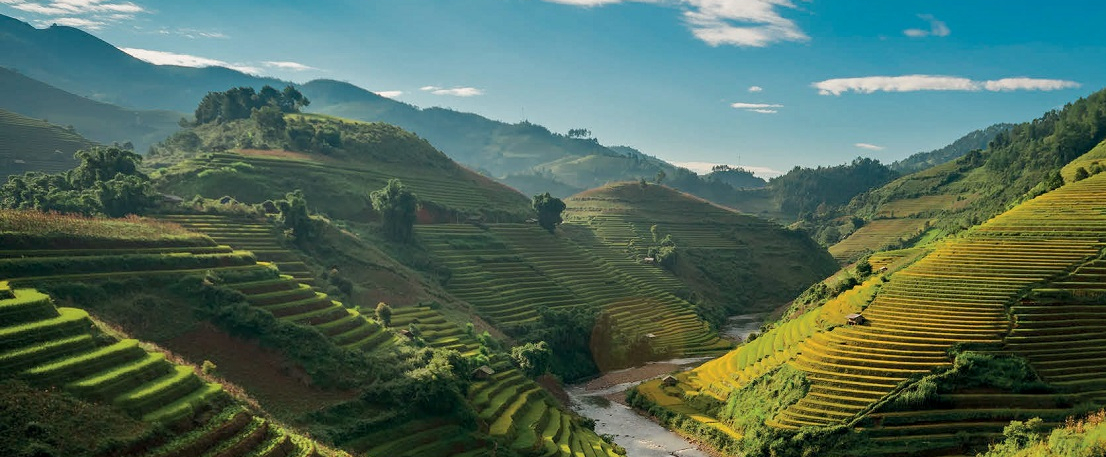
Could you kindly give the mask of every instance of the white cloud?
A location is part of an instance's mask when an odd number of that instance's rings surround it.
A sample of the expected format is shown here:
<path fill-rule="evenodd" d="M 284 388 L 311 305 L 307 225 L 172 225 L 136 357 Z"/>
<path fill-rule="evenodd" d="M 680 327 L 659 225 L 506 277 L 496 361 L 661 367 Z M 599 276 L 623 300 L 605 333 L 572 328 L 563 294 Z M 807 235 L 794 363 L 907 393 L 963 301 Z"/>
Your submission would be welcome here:
<path fill-rule="evenodd" d="M 731 107 L 738 109 L 758 109 L 777 108 L 781 108 L 784 106 L 780 104 L 773 104 L 751 103 L 743 103 L 740 102 L 736 103 L 732 103 Z"/>
<path fill-rule="evenodd" d="M 751 93 L 755 93 L 762 92 L 764 89 L 762 87 L 753 85 L 746 90 Z"/>
<path fill-rule="evenodd" d="M 394 99 L 402 96 L 405 92 L 398 90 L 392 90 L 388 91 L 376 91 L 375 93 L 383 97 Z"/>
<path fill-rule="evenodd" d="M 233 64 L 218 60 L 198 56 L 161 51 L 132 48 L 121 48 L 121 50 L 138 59 L 157 65 L 171 65 L 189 67 L 224 67 L 251 74 L 259 74 L 260 70 L 256 67 L 239 64 Z"/>
<path fill-rule="evenodd" d="M 778 42 L 788 41 L 799 42 L 810 40 L 808 36 L 791 20 L 784 17 L 780 11 L 798 9 L 793 0 L 542 0 L 549 2 L 577 6 L 590 7 L 629 2 L 655 3 L 675 6 L 681 9 L 684 22 L 695 37 L 711 46 L 730 45 L 748 47 L 762 47 Z"/>
<path fill-rule="evenodd" d="M 948 36 L 951 32 L 945 22 L 936 19 L 933 15 L 926 14 L 922 14 L 917 16 L 929 23 L 930 27 L 928 30 L 915 28 L 903 30 L 904 35 L 909 37 L 918 38 L 930 36 L 943 37 Z"/>
<path fill-rule="evenodd" d="M 782 104 L 751 103 L 737 102 L 730 105 L 732 108 L 744 110 L 750 112 L 765 114 L 775 114 L 778 112 L 777 108 L 783 108 Z"/>
<path fill-rule="evenodd" d="M 867 94 L 875 92 L 954 91 L 995 91 L 1038 90 L 1047 91 L 1081 87 L 1079 83 L 1073 81 L 1020 77 L 995 80 L 979 81 L 961 77 L 932 75 L 905 75 L 903 76 L 877 76 L 831 79 L 813 83 L 812 87 L 818 89 L 821 95 L 839 95 L 849 92 Z"/>
<path fill-rule="evenodd" d="M 436 86 L 425 86 L 420 88 L 421 91 L 429 92 L 435 95 L 441 95 L 463 97 L 468 97 L 484 95 L 484 90 L 472 87 L 464 87 L 444 88 Z"/>
<path fill-rule="evenodd" d="M 885 147 L 872 144 L 868 143 L 855 143 L 854 146 L 858 148 L 874 151 L 880 151 L 885 149 Z"/>
<path fill-rule="evenodd" d="M 302 64 L 297 62 L 287 61 L 264 61 L 263 64 L 268 67 L 296 71 L 316 70 L 317 68 Z"/>
<path fill-rule="evenodd" d="M 53 24 L 64 26 L 84 28 L 92 30 L 99 30 L 106 24 L 105 22 L 91 19 L 72 17 L 61 17 L 59 18 L 54 18 L 48 21 L 43 21 L 39 23 L 45 26 L 45 22 L 49 22 Z"/>
<path fill-rule="evenodd" d="M 1016 77 L 1012 78 L 1005 78 L 997 80 L 985 81 L 982 86 L 989 91 L 1039 90 L 1044 91 L 1048 91 L 1075 88 L 1081 87 L 1079 83 L 1071 81 L 1052 79 L 1038 79 L 1023 77 Z"/>
<path fill-rule="evenodd" d="M 99 0 L 3 0 L 2 3 L 9 5 L 14 9 L 46 17 L 34 20 L 37 25 L 44 26 L 55 24 L 97 30 L 111 23 L 126 20 L 133 19 L 136 14 L 148 12 L 145 8 L 132 2 L 127 2 Z"/>

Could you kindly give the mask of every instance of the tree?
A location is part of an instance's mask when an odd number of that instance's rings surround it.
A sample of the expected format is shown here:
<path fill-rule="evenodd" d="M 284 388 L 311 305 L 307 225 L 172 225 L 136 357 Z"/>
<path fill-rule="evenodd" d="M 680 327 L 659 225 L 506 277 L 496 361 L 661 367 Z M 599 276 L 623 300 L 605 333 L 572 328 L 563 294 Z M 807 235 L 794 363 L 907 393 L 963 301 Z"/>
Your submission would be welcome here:
<path fill-rule="evenodd" d="M 655 176 L 655 182 L 658 184 L 662 183 L 662 182 L 666 176 L 666 174 L 664 170 L 658 170 L 658 171 Z"/>
<path fill-rule="evenodd" d="M 547 192 L 546 193 L 533 196 L 532 208 L 538 212 L 538 224 L 553 234 L 556 225 L 564 221 L 561 216 L 567 205 L 560 199 L 552 196 Z"/>
<path fill-rule="evenodd" d="M 137 214 L 146 208 L 154 205 L 154 193 L 148 180 L 138 176 L 118 174 L 113 180 L 96 182 L 95 191 L 99 201 L 102 212 L 111 217 L 120 217 L 130 214 Z"/>
<path fill-rule="evenodd" d="M 280 211 L 279 220 L 284 228 L 291 236 L 294 241 L 299 242 L 309 239 L 314 236 L 314 223 L 310 217 L 305 198 L 302 191 L 298 190 L 286 194 L 286 199 L 275 202 Z"/>
<path fill-rule="evenodd" d="M 385 327 L 389 327 L 391 323 L 392 312 L 392 308 L 384 302 L 379 302 L 375 309 L 375 315 L 378 321 Z"/>
<path fill-rule="evenodd" d="M 525 373 L 531 377 L 537 377 L 542 375 L 549 371 L 553 355 L 552 351 L 548 344 L 544 341 L 532 342 L 520 346 L 516 346 L 511 349 L 511 357 L 515 364 Z"/>
<path fill-rule="evenodd" d="M 254 109 L 251 116 L 266 137 L 271 138 L 277 138 L 282 135 L 287 126 L 283 113 L 276 106 L 265 106 L 258 109 Z"/>
<path fill-rule="evenodd" d="M 79 165 L 67 173 L 68 180 L 75 187 L 88 188 L 94 186 L 97 182 L 111 180 L 119 174 L 138 176 L 145 179 L 145 175 L 138 171 L 138 166 L 143 157 L 133 152 L 117 147 L 95 147 L 79 151 L 73 156 L 80 161 Z"/>
<path fill-rule="evenodd" d="M 1074 177 L 1075 181 L 1080 181 L 1089 177 L 1090 173 L 1083 167 L 1077 167 Z"/>
<path fill-rule="evenodd" d="M 569 130 L 567 134 L 568 138 L 587 138 L 591 136 L 592 132 L 585 128 L 575 128 Z"/>
<path fill-rule="evenodd" d="M 380 214 L 385 234 L 394 240 L 402 242 L 410 241 L 413 231 L 413 226 L 417 216 L 417 197 L 405 188 L 400 180 L 394 178 L 389 180 L 388 184 L 383 188 L 370 194 L 373 209 Z"/>

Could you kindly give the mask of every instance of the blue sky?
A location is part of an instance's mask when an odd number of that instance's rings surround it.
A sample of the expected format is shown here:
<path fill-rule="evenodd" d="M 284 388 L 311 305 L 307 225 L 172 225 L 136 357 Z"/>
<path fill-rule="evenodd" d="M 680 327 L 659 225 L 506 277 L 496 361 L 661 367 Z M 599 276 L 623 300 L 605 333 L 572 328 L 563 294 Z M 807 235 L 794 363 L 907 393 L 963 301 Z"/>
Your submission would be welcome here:
<path fill-rule="evenodd" d="M 457 0 L 237 1 L 0 0 L 0 11 L 43 27 L 52 23 L 79 26 L 140 57 L 160 63 L 229 66 L 299 82 L 320 78 L 344 80 L 418 106 L 444 106 L 509 122 L 527 119 L 558 131 L 588 127 L 603 144 L 631 146 L 673 162 L 742 165 L 769 175 L 792 167 L 840 164 L 862 155 L 889 162 L 918 151 L 939 148 L 971 130 L 999 122 L 1023 122 L 1106 86 L 1106 42 L 1100 32 L 1106 4 L 1084 1 L 1031 2 L 1027 1 L 681 0 Z"/>

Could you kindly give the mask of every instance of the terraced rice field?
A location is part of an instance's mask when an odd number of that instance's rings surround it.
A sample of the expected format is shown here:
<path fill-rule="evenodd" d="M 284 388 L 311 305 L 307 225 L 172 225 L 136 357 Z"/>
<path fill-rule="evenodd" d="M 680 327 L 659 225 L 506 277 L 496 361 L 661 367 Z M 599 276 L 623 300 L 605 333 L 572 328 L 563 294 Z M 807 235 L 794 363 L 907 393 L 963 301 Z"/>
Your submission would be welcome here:
<path fill-rule="evenodd" d="M 769 424 L 784 429 L 849 423 L 862 416 L 859 425 L 870 433 L 876 454 L 903 455 L 926 449 L 935 456 L 957 453 L 965 431 L 974 439 L 996 436 L 1010 420 L 1039 416 L 1055 423 L 1070 415 L 1070 405 L 1058 404 L 1056 396 L 986 392 L 973 392 L 944 396 L 942 409 L 872 414 L 870 408 L 912 375 L 926 373 L 951 363 L 946 352 L 955 343 L 1005 344 L 1006 350 L 1025 355 L 1047 382 L 1069 389 L 1085 400 L 1106 404 L 1106 374 L 1101 363 L 1106 332 L 1106 314 L 1100 306 L 1054 299 L 1014 303 L 1034 287 L 1040 296 L 1097 298 L 1106 294 L 1101 275 L 1106 273 L 1106 263 L 1097 259 L 1106 243 L 1106 178 L 1096 176 L 1036 198 L 936 247 L 933 252 L 891 276 L 864 312 L 867 325 L 838 327 L 803 338 L 817 309 L 684 376 L 684 391 L 721 396 L 784 362 L 804 371 L 811 385 L 808 395 L 776 416 Z M 1006 309 L 1013 304 L 1015 322 L 1009 322 Z M 680 400 L 671 407 L 683 407 Z"/>
<path fill-rule="evenodd" d="M 106 344 L 94 339 L 90 329 L 93 325 L 87 312 L 74 308 L 56 308 L 48 296 L 33 289 L 6 290 L 6 298 L 0 299 L 0 369 L 40 385 L 56 385 L 87 399 L 104 401 L 115 405 L 135 417 L 148 421 L 171 422 L 191 414 L 194 409 L 223 395 L 221 385 L 205 383 L 187 367 L 176 366 L 165 360 L 163 355 L 148 353 L 134 340 L 124 340 Z"/>
<path fill-rule="evenodd" d="M 1039 375 L 1049 382 L 1083 394 L 1089 400 L 1106 405 L 1106 331 L 1106 308 L 1101 299 L 1106 296 L 1106 260 L 1095 260 L 1082 266 L 1071 275 L 1037 291 L 1042 298 L 1037 300 L 1023 300 L 1012 308 L 1016 325 L 1006 339 L 1006 348 L 1029 359 Z"/>
<path fill-rule="evenodd" d="M 774 418 L 776 425 L 787 428 L 844 422 L 862 411 L 912 374 L 924 373 L 949 363 L 945 350 L 957 342 L 1000 343 L 1011 327 L 1004 308 L 1031 286 L 1061 275 L 1099 253 L 1106 238 L 1106 198 L 1106 179 L 1096 178 L 1073 184 L 1027 202 L 938 247 L 934 252 L 894 275 L 865 312 L 869 325 L 839 328 L 803 344 L 793 365 L 805 371 L 813 384 L 809 395 Z"/>
<path fill-rule="evenodd" d="M 663 280 L 653 272 L 644 272 L 649 267 L 637 265 L 632 270 L 623 270 L 627 262 L 613 263 L 606 258 L 617 258 L 617 254 L 609 253 L 599 256 L 563 237 L 556 238 L 534 225 L 518 224 L 493 224 L 488 231 L 469 225 L 437 225 L 416 227 L 416 233 L 436 258 L 453 271 L 447 287 L 450 292 L 472 304 L 486 319 L 501 325 L 520 324 L 537 318 L 536 308 L 543 306 L 555 309 L 588 306 L 608 312 L 621 330 L 643 338 L 648 335 L 654 347 L 671 356 L 716 354 L 730 346 L 695 315 L 693 305 L 672 295 L 679 281 Z"/>
<path fill-rule="evenodd" d="M 496 372 L 487 379 L 475 382 L 467 395 L 489 435 L 510 444 L 511 448 L 528 455 L 613 457 L 614 453 L 609 445 L 589 430 L 582 427 L 543 389 L 504 360 L 497 360 L 491 364 Z M 457 350 L 465 354 L 475 354 L 479 349 L 479 343 L 436 311 L 426 307 L 406 307 L 393 310 L 392 325 L 400 329 L 415 321 L 429 346 Z M 404 451 L 403 455 L 468 455 L 461 444 L 440 437 L 456 435 L 448 431 L 449 424 L 426 424 L 417 431 L 411 430 L 407 445 L 398 445 L 393 441 L 367 449 L 370 456 L 398 455 L 412 445 L 411 439 L 423 444 L 418 453 Z"/>
<path fill-rule="evenodd" d="M 881 219 L 873 220 L 851 234 L 845 239 L 828 248 L 831 254 L 840 261 L 844 261 L 859 255 L 867 251 L 875 251 L 898 242 L 903 239 L 907 239 L 919 233 L 925 228 L 927 219 L 903 218 L 899 219 Z"/>
<path fill-rule="evenodd" d="M 314 161 L 230 153 L 217 153 L 202 162 L 205 166 L 217 168 L 241 162 L 253 166 L 254 172 L 268 175 L 313 174 L 327 175 L 329 179 L 342 179 L 352 182 L 363 183 L 365 188 L 375 189 L 384 187 L 390 178 L 398 178 L 420 198 L 447 207 L 464 211 L 476 211 L 490 208 L 525 209 L 527 205 L 526 198 L 491 180 L 459 168 L 451 170 L 435 170 L 430 174 L 414 172 L 414 167 L 389 167 L 384 164 L 368 165 L 342 161 Z M 461 187 L 465 188 L 464 193 L 457 190 Z"/>
<path fill-rule="evenodd" d="M 58 386 L 83 399 L 111 404 L 137 418 L 150 422 L 173 423 L 213 406 L 226 405 L 230 401 L 219 384 L 203 382 L 190 367 L 174 365 L 163 354 L 147 352 L 134 340 L 118 340 L 107 344 L 102 337 L 94 339 L 89 329 L 94 325 L 85 311 L 74 308 L 56 308 L 48 296 L 33 289 L 8 289 L 5 284 L 0 291 L 0 343 L 0 370 L 39 385 Z M 148 456 L 189 456 L 210 452 L 214 455 L 301 456 L 322 457 L 331 453 L 321 454 L 314 442 L 272 426 L 267 421 L 249 414 L 239 406 L 230 406 L 206 424 L 149 451 Z"/>
<path fill-rule="evenodd" d="M 89 148 L 94 144 L 77 134 L 42 120 L 31 118 L 0 109 L 0 135 L 6 139 L 0 143 L 0 178 L 6 179 L 7 175 L 29 172 L 58 173 L 76 166 L 78 162 L 72 157 L 77 150 Z"/>
<path fill-rule="evenodd" d="M 283 247 L 273 226 L 265 221 L 216 215 L 169 215 L 162 218 L 211 237 L 216 242 L 229 244 L 236 249 L 246 249 L 278 268 L 282 273 L 281 277 L 228 285 L 245 295 L 250 304 L 266 310 L 282 320 L 313 326 L 343 348 L 370 351 L 394 344 L 394 335 L 379 324 L 329 298 L 326 294 L 315 290 L 310 286 L 315 280 L 310 268 L 299 254 Z"/>
<path fill-rule="evenodd" d="M 948 210 L 958 201 L 956 195 L 929 195 L 914 198 L 897 200 L 881 205 L 876 217 L 885 218 L 908 218 L 926 212 Z"/>

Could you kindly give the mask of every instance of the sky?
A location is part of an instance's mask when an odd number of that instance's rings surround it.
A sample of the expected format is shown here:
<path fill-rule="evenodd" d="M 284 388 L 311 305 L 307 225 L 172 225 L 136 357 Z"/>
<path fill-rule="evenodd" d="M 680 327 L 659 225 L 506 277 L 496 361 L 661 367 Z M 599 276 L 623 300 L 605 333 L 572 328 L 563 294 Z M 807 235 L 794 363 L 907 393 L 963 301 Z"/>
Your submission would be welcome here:
<path fill-rule="evenodd" d="M 1017 0 L 523 0 L 198 0 L 175 2 L 143 0 L 0 0 L 0 12 L 43 27 L 54 23 L 79 27 L 142 59 L 156 63 L 196 66 L 220 65 L 300 83 L 319 78 L 342 80 L 420 107 L 442 106 L 512 123 L 527 120 L 559 132 L 586 127 L 605 145 L 626 145 L 698 171 L 717 164 L 743 166 L 769 177 L 797 166 L 836 165 L 864 155 L 888 163 L 916 152 L 941 148 L 966 133 L 999 122 L 1024 122 L 1106 86 L 1106 41 L 1100 33 L 1106 2 L 1060 0 L 1046 3 Z"/>

